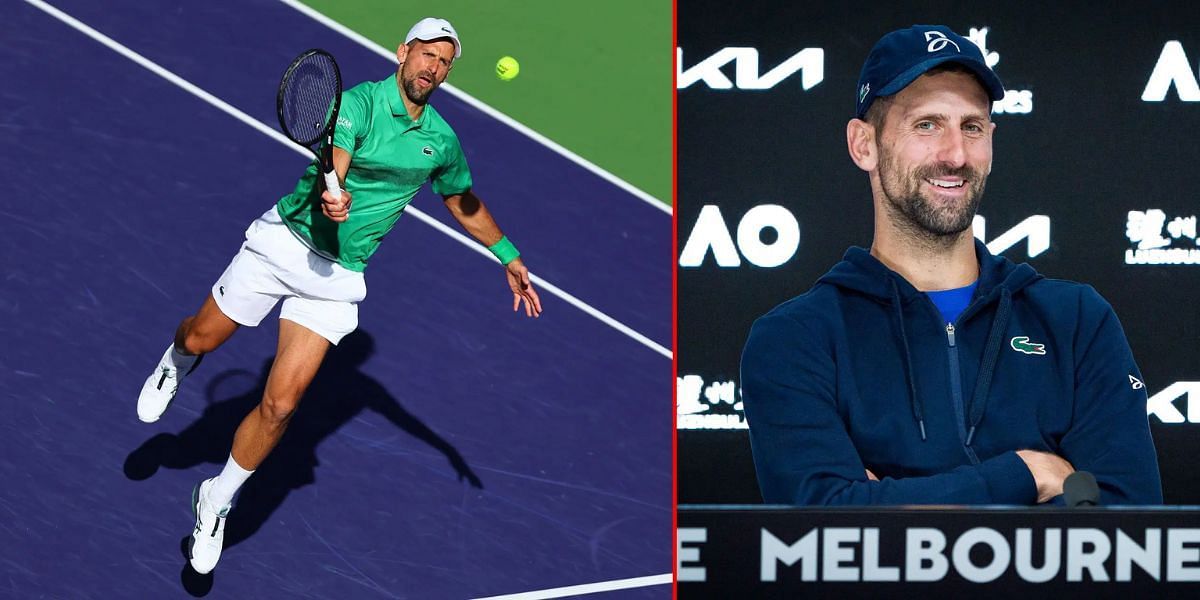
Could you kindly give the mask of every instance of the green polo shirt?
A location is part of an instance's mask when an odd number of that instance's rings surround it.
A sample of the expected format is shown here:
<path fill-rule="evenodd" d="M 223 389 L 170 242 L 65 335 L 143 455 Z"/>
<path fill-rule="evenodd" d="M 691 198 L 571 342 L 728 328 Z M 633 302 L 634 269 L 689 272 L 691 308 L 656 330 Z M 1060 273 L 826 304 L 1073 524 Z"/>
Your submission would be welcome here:
<path fill-rule="evenodd" d="M 460 194 L 472 188 L 471 175 L 456 134 L 431 105 L 426 105 L 420 118 L 414 121 L 408 116 L 397 85 L 397 78 L 395 74 L 385 80 L 362 83 L 344 92 L 334 133 L 334 145 L 352 154 L 344 185 L 353 195 L 348 221 L 340 223 L 331 222 L 322 212 L 320 196 L 323 188 L 316 161 L 309 165 L 293 192 L 277 201 L 278 212 L 292 231 L 313 250 L 351 270 L 361 272 L 383 238 L 391 229 L 425 181 L 431 181 L 433 191 L 442 196 Z"/>

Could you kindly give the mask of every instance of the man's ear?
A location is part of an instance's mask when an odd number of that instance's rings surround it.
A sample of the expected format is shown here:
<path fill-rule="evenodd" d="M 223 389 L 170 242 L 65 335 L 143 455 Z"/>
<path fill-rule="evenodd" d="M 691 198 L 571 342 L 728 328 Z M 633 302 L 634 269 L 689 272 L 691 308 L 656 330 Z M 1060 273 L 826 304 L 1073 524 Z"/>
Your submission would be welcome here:
<path fill-rule="evenodd" d="M 397 59 L 400 64 L 404 63 L 409 48 L 407 44 L 402 43 L 398 48 L 396 53 Z"/>
<path fill-rule="evenodd" d="M 857 166 L 864 171 L 870 172 L 876 168 L 878 163 L 878 134 L 873 125 L 861 119 L 856 118 L 850 120 L 847 125 L 846 131 L 848 150 L 850 157 Z"/>

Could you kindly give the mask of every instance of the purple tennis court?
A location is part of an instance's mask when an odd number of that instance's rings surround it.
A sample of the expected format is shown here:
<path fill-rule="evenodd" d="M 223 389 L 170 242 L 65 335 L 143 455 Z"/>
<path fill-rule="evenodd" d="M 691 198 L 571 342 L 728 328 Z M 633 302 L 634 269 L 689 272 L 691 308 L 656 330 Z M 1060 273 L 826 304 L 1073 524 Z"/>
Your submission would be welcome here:
<path fill-rule="evenodd" d="M 7 416 L 0 424 L 0 597 L 179 597 L 398 598 L 557 597 L 547 589 L 657 576 L 665 583 L 671 570 L 671 402 L 670 216 L 446 92 L 432 101 L 460 135 L 479 193 L 538 277 L 563 292 L 540 288 L 545 313 L 538 321 L 515 316 L 501 268 L 435 224 L 461 231 L 426 187 L 406 214 L 372 260 L 358 330 L 330 352 L 280 445 L 243 489 L 226 529 L 226 551 L 212 576 L 191 573 L 180 547 L 192 524 L 189 497 L 193 484 L 220 471 L 238 422 L 260 399 L 276 338 L 276 318 L 239 332 L 189 378 L 169 411 L 155 425 L 142 424 L 134 414 L 138 390 L 182 317 L 195 310 L 241 243 L 246 226 L 293 186 L 307 159 L 260 127 L 275 125 L 274 94 L 282 68 L 300 51 L 318 45 L 336 54 L 348 84 L 387 77 L 394 64 L 281 2 L 255 1 L 227 3 L 54 0 L 53 6 L 79 22 L 52 15 L 40 2 L 4 1 L 0 70 L 9 194 L 0 243 L 7 258 L 0 281 L 0 396 Z M 612 597 L 665 598 L 670 586 L 642 584 L 611 593 Z M 128 50 L 120 51 L 84 31 L 87 26 Z"/>

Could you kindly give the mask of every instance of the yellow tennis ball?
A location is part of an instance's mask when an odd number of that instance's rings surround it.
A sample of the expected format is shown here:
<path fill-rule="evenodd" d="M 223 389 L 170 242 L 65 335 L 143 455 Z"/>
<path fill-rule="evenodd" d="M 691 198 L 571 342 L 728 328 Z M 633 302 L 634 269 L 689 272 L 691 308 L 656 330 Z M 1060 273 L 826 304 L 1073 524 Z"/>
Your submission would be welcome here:
<path fill-rule="evenodd" d="M 510 56 L 505 56 L 500 58 L 496 65 L 496 73 L 498 78 L 504 81 L 509 81 L 513 79 L 519 74 L 520 68 L 518 61 L 514 58 Z"/>

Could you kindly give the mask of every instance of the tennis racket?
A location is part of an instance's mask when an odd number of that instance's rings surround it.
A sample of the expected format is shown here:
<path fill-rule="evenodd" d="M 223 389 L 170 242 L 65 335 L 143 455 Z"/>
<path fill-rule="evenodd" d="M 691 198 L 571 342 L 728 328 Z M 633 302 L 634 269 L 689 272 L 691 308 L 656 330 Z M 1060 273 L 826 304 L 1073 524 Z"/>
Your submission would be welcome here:
<path fill-rule="evenodd" d="M 283 75 L 277 97 L 277 113 L 283 133 L 294 142 L 308 149 L 317 159 L 328 190 L 334 198 L 341 198 L 341 190 L 332 159 L 333 145 L 333 131 L 338 116 L 342 86 L 340 71 L 334 58 L 330 53 L 320 49 L 309 49 L 294 59 Z"/>

